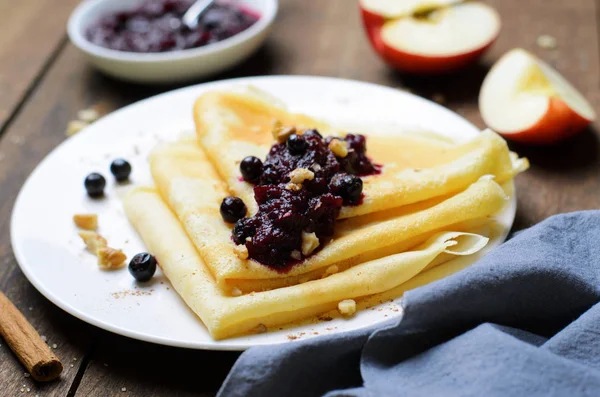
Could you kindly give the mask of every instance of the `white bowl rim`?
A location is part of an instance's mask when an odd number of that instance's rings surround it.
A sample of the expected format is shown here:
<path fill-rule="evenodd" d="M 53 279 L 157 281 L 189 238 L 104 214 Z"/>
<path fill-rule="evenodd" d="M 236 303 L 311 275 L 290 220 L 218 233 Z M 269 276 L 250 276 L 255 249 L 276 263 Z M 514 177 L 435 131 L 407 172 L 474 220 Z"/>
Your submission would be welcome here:
<path fill-rule="evenodd" d="M 257 10 L 261 15 L 258 21 L 247 29 L 227 39 L 201 47 L 181 50 L 153 53 L 141 53 L 109 49 L 92 43 L 84 35 L 80 19 L 99 3 L 109 1 L 117 2 L 121 0 L 88 0 L 82 2 L 74 9 L 69 18 L 67 26 L 67 33 L 72 43 L 82 51 L 95 56 L 115 60 L 141 63 L 162 62 L 198 58 L 205 55 L 214 54 L 242 43 L 261 33 L 271 25 L 277 14 L 278 8 L 278 0 L 266 0 L 263 9 Z"/>

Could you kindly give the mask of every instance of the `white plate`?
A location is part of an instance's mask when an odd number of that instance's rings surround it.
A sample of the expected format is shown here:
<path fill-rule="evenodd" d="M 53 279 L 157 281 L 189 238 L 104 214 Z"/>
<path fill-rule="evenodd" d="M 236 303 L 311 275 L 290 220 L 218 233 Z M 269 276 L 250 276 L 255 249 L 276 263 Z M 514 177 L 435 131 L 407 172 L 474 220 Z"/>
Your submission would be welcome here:
<path fill-rule="evenodd" d="M 201 322 L 186 306 L 160 271 L 148 285 L 137 285 L 126 269 L 108 272 L 99 270 L 94 257 L 86 252 L 72 221 L 73 213 L 90 212 L 99 214 L 101 232 L 113 247 L 123 248 L 128 257 L 145 250 L 143 244 L 125 218 L 119 197 L 128 187 L 116 185 L 108 167 L 113 158 L 124 157 L 133 165 L 132 183 L 148 183 L 150 179 L 146 156 L 156 142 L 177 139 L 183 131 L 193 132 L 191 112 L 193 101 L 205 90 L 251 84 L 269 92 L 285 101 L 293 111 L 301 111 L 359 131 L 385 133 L 392 130 L 420 128 L 440 133 L 459 141 L 469 140 L 479 132 L 473 125 L 449 110 L 414 95 L 381 86 L 333 78 L 276 76 L 239 79 L 203 84 L 173 91 L 139 102 L 108 115 L 60 145 L 41 162 L 24 185 L 15 204 L 11 225 L 12 243 L 16 258 L 28 279 L 41 293 L 64 310 L 89 323 L 122 335 L 155 343 L 196 349 L 241 350 L 253 346 L 289 342 L 289 334 L 304 338 L 356 329 L 385 321 L 400 315 L 396 303 L 390 303 L 378 310 L 365 310 L 348 320 L 341 319 L 263 334 L 216 341 L 211 338 Z M 83 185 L 84 176 L 93 171 L 100 171 L 107 179 L 106 200 L 91 200 L 87 198 Z M 506 232 L 486 248 L 486 252 L 503 241 L 514 220 L 516 202 L 514 196 L 511 205 L 498 217 Z"/>

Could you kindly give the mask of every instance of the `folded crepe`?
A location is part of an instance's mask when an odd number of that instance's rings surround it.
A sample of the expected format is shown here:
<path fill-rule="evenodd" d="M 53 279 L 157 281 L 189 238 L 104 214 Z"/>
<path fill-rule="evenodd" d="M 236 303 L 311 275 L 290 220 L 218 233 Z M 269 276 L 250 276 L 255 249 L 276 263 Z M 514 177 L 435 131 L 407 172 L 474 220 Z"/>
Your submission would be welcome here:
<path fill-rule="evenodd" d="M 400 252 L 421 241 L 423 236 L 435 231 L 445 230 L 454 225 L 490 216 L 501 210 L 507 201 L 506 193 L 490 176 L 481 178 L 463 191 L 453 195 L 439 197 L 394 209 L 351 218 L 338 222 L 333 239 L 324 245 L 321 250 L 284 273 L 270 268 L 249 259 L 240 259 L 234 250 L 235 245 L 231 238 L 231 226 L 223 221 L 219 209 L 222 199 L 229 195 L 227 186 L 212 166 L 205 151 L 192 140 L 163 145 L 154 150 L 150 157 L 150 168 L 155 183 L 161 195 L 177 216 L 219 286 L 225 290 L 260 291 L 318 278 L 337 269 L 345 269 L 383 254 Z"/>
<path fill-rule="evenodd" d="M 401 135 L 390 137 L 367 136 L 367 153 L 374 162 L 383 166 L 381 174 L 363 177 L 365 198 L 361 205 L 342 207 L 339 218 L 346 218 L 394 208 L 461 191 L 485 175 L 493 175 L 499 184 L 509 180 L 528 167 L 527 159 L 520 159 L 509 151 L 505 141 L 491 130 L 486 130 L 474 139 L 464 144 L 456 145 L 412 135 Z M 275 122 L 300 128 L 316 128 L 324 135 L 343 135 L 341 131 L 308 116 L 289 112 L 282 103 L 257 89 L 238 92 L 208 92 L 199 97 L 194 106 L 194 117 L 199 140 L 217 171 L 233 194 L 243 199 L 252 215 L 257 211 L 252 184 L 243 181 L 239 169 L 240 160 L 251 155 L 264 159 L 273 143 L 272 129 Z"/>
<path fill-rule="evenodd" d="M 237 256 L 231 236 L 231 225 L 223 221 L 219 208 L 224 196 L 239 195 L 253 214 L 256 210 L 252 185 L 241 180 L 239 161 L 250 154 L 263 159 L 273 143 L 271 129 L 274 121 L 300 128 L 317 128 L 324 135 L 342 135 L 340 131 L 307 116 L 288 112 L 283 104 L 261 92 L 208 93 L 199 98 L 193 109 L 199 137 L 161 145 L 152 152 L 149 161 L 155 188 L 134 188 L 124 201 L 126 214 L 175 288 L 188 305 L 202 320 L 214 338 L 219 339 L 291 322 L 332 310 L 344 299 L 357 299 L 364 304 L 401 295 L 406 287 L 427 282 L 459 269 L 439 270 L 449 258 L 476 253 L 488 242 L 487 236 L 468 232 L 489 223 L 507 202 L 515 175 L 527 167 L 527 162 L 509 151 L 504 140 L 489 130 L 469 142 L 457 144 L 426 135 L 369 136 L 367 142 L 368 153 L 376 163 L 383 165 L 382 174 L 364 177 L 364 202 L 357 206 L 343 207 L 332 239 L 321 246 L 319 251 L 283 272 Z"/>
<path fill-rule="evenodd" d="M 398 289 L 403 283 L 418 275 L 441 255 L 471 255 L 485 246 L 489 239 L 480 235 L 455 232 L 443 232 L 435 235 L 419 246 L 411 250 L 360 264 L 346 270 L 321 279 L 268 291 L 252 293 L 239 296 L 231 296 L 217 284 L 210 268 L 206 265 L 177 218 L 164 202 L 154 188 L 135 188 L 127 196 L 124 202 L 126 213 L 150 252 L 155 255 L 163 271 L 175 289 L 188 305 L 200 318 L 215 339 L 221 339 L 254 331 L 264 331 L 270 327 L 288 323 L 332 310 L 344 299 L 372 298 L 391 290 Z"/>

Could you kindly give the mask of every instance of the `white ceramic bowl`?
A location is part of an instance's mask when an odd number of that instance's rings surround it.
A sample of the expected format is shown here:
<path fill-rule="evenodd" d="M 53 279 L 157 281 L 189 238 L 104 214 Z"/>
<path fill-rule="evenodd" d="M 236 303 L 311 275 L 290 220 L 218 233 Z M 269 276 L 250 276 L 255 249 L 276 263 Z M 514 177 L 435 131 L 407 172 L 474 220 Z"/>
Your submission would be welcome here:
<path fill-rule="evenodd" d="M 80 3 L 71 15 L 68 24 L 68 34 L 71 41 L 75 46 L 85 53 L 90 62 L 106 74 L 123 80 L 146 83 L 169 83 L 187 81 L 204 77 L 229 69 L 251 55 L 265 40 L 276 15 L 278 6 L 278 0 L 238 0 L 244 5 L 260 13 L 260 19 L 248 29 L 228 39 L 199 48 L 159 53 L 138 53 L 113 50 L 93 44 L 84 37 L 85 29 L 103 15 L 134 8 L 144 0 L 89 0 Z"/>

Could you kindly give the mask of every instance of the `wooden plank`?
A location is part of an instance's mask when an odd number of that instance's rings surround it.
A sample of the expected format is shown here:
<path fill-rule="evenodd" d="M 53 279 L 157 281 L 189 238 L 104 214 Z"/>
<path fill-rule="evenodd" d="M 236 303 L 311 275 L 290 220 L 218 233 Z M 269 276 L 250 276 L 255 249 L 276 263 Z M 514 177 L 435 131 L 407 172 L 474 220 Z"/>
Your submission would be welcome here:
<path fill-rule="evenodd" d="M 46 384 L 40 384 L 25 376 L 23 367 L 19 364 L 4 342 L 0 347 L 0 378 L 2 382 L 4 395 L 18 395 L 30 391 L 31 393 L 65 395 L 69 391 L 88 344 L 81 336 L 96 331 L 63 312 L 40 295 L 16 269 L 16 264 L 9 246 L 8 226 L 9 212 L 15 194 L 29 168 L 9 167 L 0 154 L 0 168 L 4 177 L 16 173 L 16 178 L 3 179 L 0 189 L 2 202 L 0 228 L 0 287 L 24 314 L 41 335 L 45 336 L 65 365 L 65 370 L 59 380 Z M 26 0 L 16 2 L 4 0 L 0 2 L 0 24 L 2 31 L 0 38 L 0 122 L 0 135 L 26 97 L 27 92 L 33 89 L 38 78 L 51 63 L 53 54 L 61 47 L 65 39 L 65 24 L 70 11 L 78 1 L 72 0 L 55 3 Z M 11 141 L 3 141 L 4 145 Z"/>
<path fill-rule="evenodd" d="M 0 348 L 0 377 L 8 395 L 20 395 L 20 388 L 30 388 L 33 394 L 65 396 L 70 389 L 89 346 L 90 338 L 97 330 L 63 312 L 40 295 L 26 279 L 18 268 L 10 246 L 9 221 L 14 199 L 26 177 L 49 150 L 63 139 L 65 119 L 72 115 L 62 109 L 68 98 L 79 101 L 80 106 L 86 103 L 76 90 L 65 92 L 64 86 L 71 76 L 69 69 L 52 69 L 48 76 L 32 94 L 30 100 L 8 128 L 0 143 L 0 287 L 24 314 L 41 335 L 45 335 L 50 345 L 56 345 L 56 353 L 66 367 L 60 380 L 46 384 L 36 384 L 29 378 L 25 378 L 22 367 L 3 342 Z"/>
<path fill-rule="evenodd" d="M 66 0 L 55 2 L 51 2 L 35 0 L 0 0 L 0 25 L 2 29 L 0 40 L 0 136 L 6 122 L 19 106 L 27 92 L 35 82 L 37 77 L 46 67 L 53 54 L 62 44 L 65 39 L 65 26 L 69 13 L 79 0 Z"/>
<path fill-rule="evenodd" d="M 193 396 L 206 397 L 215 395 L 224 378 L 239 355 L 237 352 L 222 352 L 198 351 L 161 346 L 129 339 L 107 333 L 103 333 L 92 359 L 77 391 L 76 396 L 123 396 L 123 387 L 129 396 L 159 397 L 171 395 L 181 397 Z"/>
<path fill-rule="evenodd" d="M 0 379 L 3 387 L 0 395 L 15 396 L 30 392 L 32 396 L 37 394 L 45 396 L 64 396 L 68 393 L 89 349 L 89 339 L 98 331 L 69 315 L 42 297 L 27 280 L 23 277 L 21 273 L 14 270 L 14 259 L 10 256 L 2 255 L 5 264 L 10 263 L 7 268 L 2 268 L 1 285 L 2 290 L 6 292 L 8 297 L 19 309 L 38 332 L 45 337 L 55 353 L 63 363 L 64 369 L 59 379 L 48 383 L 40 383 L 27 376 L 24 368 L 17 360 L 4 341 L 0 338 Z M 9 274 L 6 270 L 12 270 Z"/>
<path fill-rule="evenodd" d="M 43 156 L 64 138 L 64 126 L 81 109 L 97 103 L 110 110 L 173 87 L 148 88 L 116 82 L 92 70 L 74 48 L 67 46 L 0 141 L 0 264 L 0 285 L 42 332 L 59 345 L 60 357 L 79 356 L 88 349 L 87 343 L 76 338 L 92 335 L 98 339 L 80 380 L 67 370 L 64 381 L 45 387 L 43 395 L 65 395 L 67 390 L 82 396 L 123 395 L 120 388 L 125 387 L 130 395 L 213 395 L 235 358 L 235 354 L 212 352 L 195 352 L 151 345 L 95 330 L 57 309 L 35 292 L 17 268 L 9 246 L 8 221 L 12 203 L 23 181 Z M 450 108 L 462 113 L 479 126 L 484 127 L 476 107 L 478 90 L 490 64 L 508 49 L 519 46 L 532 50 L 552 63 L 591 99 L 597 109 L 599 102 L 598 44 L 594 0 L 573 0 L 569 2 L 554 0 L 491 0 L 501 14 L 504 24 L 502 36 L 481 65 L 455 75 L 436 78 L 415 78 L 393 72 L 377 58 L 364 36 L 356 5 L 345 0 L 330 0 L 326 2 L 307 2 L 303 0 L 282 0 L 280 14 L 265 47 L 240 67 L 216 78 L 271 74 L 311 74 L 350 78 L 410 89 L 428 98 L 439 92 L 444 95 Z M 597 207 L 600 203 L 600 161 L 596 131 L 590 132 L 555 148 L 514 147 L 532 159 L 532 169 L 518 179 L 520 209 L 516 224 L 520 228 L 558 212 Z M 19 366 L 3 345 L 0 349 L 0 379 L 19 386 L 20 379 Z M 556 36 L 560 46 L 554 52 L 538 49 L 534 43 L 537 36 L 544 33 Z"/>
<path fill-rule="evenodd" d="M 29 378 L 25 378 L 22 367 L 4 343 L 0 342 L 0 378 L 11 390 L 7 395 L 18 395 L 21 388 L 29 388 L 34 392 L 46 396 L 57 396 L 74 395 L 79 378 L 87 366 L 83 356 L 93 348 L 91 344 L 99 330 L 84 323 L 67 314 L 42 297 L 26 279 L 18 267 L 10 246 L 9 222 L 13 204 L 19 190 L 26 178 L 44 156 L 65 138 L 65 127 L 69 120 L 74 119 L 79 110 L 95 105 L 107 112 L 124 105 L 155 94 L 167 88 L 145 88 L 118 83 L 96 72 L 87 65 L 82 56 L 73 46 L 67 45 L 38 87 L 33 90 L 27 103 L 8 127 L 4 136 L 0 137 L 0 288 L 20 309 L 40 334 L 45 335 L 51 345 L 57 344 L 56 353 L 66 367 L 59 381 L 46 384 L 36 384 Z"/>

